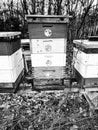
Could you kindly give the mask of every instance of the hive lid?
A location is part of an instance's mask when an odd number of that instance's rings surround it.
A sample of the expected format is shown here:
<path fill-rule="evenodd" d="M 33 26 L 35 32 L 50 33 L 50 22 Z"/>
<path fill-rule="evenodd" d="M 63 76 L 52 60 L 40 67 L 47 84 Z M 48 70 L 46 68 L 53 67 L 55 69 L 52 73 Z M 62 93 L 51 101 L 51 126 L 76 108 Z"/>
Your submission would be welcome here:
<path fill-rule="evenodd" d="M 51 23 L 49 22 L 56 23 L 68 23 L 69 22 L 69 18 L 73 18 L 70 16 L 56 15 L 26 15 L 27 20 L 30 24 L 30 22 L 39 23 L 39 22 L 46 23 Z"/>
<path fill-rule="evenodd" d="M 98 41 L 98 36 L 88 36 L 88 40 L 91 41 Z"/>
<path fill-rule="evenodd" d="M 22 33 L 20 32 L 0 32 L 0 39 L 2 37 L 6 37 L 4 38 L 9 37 L 13 37 L 18 36 Z"/>
<path fill-rule="evenodd" d="M 98 41 L 94 41 L 86 40 L 75 40 L 73 41 L 74 45 L 75 45 L 89 49 L 90 48 L 98 48 Z"/>

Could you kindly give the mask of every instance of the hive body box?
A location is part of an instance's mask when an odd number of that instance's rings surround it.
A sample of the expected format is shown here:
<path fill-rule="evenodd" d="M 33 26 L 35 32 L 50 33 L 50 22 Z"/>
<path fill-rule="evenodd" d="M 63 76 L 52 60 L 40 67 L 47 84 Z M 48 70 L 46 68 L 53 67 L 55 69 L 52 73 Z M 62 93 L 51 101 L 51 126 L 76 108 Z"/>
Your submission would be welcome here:
<path fill-rule="evenodd" d="M 20 32 L 1 32 L 0 35 L 0 88 L 16 88 L 22 76 L 23 72 L 24 64 L 23 66 L 22 52 L 20 46 Z"/>
<path fill-rule="evenodd" d="M 1 32 L 0 35 L 0 55 L 7 55 L 7 56 L 12 54 L 18 50 L 19 48 L 20 50 L 20 43 L 19 45 L 20 39 L 20 37 L 18 32 L 15 32 L 15 36 L 13 32 Z"/>
<path fill-rule="evenodd" d="M 31 49 L 33 54 L 46 54 L 49 53 L 47 54 L 54 53 L 64 53 L 66 50 L 66 44 L 67 40 L 66 42 L 67 39 L 61 38 L 62 39 L 56 38 L 54 39 L 32 39 L 31 41 L 32 45 L 31 43 Z"/>
<path fill-rule="evenodd" d="M 80 81 L 82 85 L 83 84 L 86 86 L 94 85 L 98 84 L 98 41 L 81 40 L 80 40 L 74 40 L 74 54 L 73 59 L 74 63 L 74 67 L 76 71 L 76 74 L 79 80 L 79 83 Z"/>
<path fill-rule="evenodd" d="M 28 26 L 30 41 L 31 55 L 32 69 L 33 77 L 36 79 L 58 79 L 65 78 L 66 76 L 65 72 L 66 60 L 66 54 L 67 36 L 67 23 L 64 19 L 66 18 L 62 16 L 45 16 L 41 15 L 41 16 L 30 15 L 28 16 L 27 17 L 28 22 Z"/>

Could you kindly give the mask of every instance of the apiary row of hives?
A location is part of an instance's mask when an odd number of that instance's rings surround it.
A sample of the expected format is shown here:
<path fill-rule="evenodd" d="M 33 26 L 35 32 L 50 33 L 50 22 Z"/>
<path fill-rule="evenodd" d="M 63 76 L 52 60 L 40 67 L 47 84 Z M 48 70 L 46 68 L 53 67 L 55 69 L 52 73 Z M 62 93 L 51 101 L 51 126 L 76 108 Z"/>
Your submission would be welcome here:
<path fill-rule="evenodd" d="M 28 28 L 30 43 L 30 50 L 31 60 L 32 66 L 31 64 L 32 75 L 32 79 L 49 79 L 47 80 L 54 79 L 61 79 L 61 84 L 62 82 L 62 78 L 64 82 L 64 80 L 67 76 L 66 72 L 67 60 L 67 26 L 69 17 L 61 16 L 44 16 L 42 15 L 38 16 L 32 15 L 28 15 L 27 18 L 28 24 Z M 0 33 L 0 87 L 12 87 L 17 86 L 18 83 L 22 76 L 21 75 L 23 71 L 24 66 L 21 48 L 20 47 L 20 33 L 18 32 L 4 32 Z M 74 53 L 73 57 L 74 69 L 76 73 L 76 78 L 79 79 L 80 84 L 85 86 L 94 85 L 98 84 L 98 48 L 97 41 L 90 41 L 91 39 L 87 40 L 74 40 Z"/>
<path fill-rule="evenodd" d="M 32 69 L 33 78 L 38 79 L 60 79 L 65 77 L 66 56 L 67 35 L 67 22 L 63 20 L 62 22 L 60 19 L 61 18 L 65 19 L 64 18 L 63 16 L 55 16 L 57 17 L 51 16 L 27 16 L 30 42 L 31 55 Z"/>

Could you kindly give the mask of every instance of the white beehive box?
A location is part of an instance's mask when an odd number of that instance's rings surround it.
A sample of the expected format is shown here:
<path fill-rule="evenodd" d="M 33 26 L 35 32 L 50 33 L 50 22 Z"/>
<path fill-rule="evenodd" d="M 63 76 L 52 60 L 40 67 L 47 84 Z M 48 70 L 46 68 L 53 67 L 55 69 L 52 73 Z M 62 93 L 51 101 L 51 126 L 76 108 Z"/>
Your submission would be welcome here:
<path fill-rule="evenodd" d="M 54 54 L 56 53 L 52 54 L 31 54 L 32 67 L 41 67 L 45 66 L 43 67 L 54 66 L 65 66 L 66 64 L 66 54 L 60 53 Z"/>
<path fill-rule="evenodd" d="M 22 50 L 20 49 L 18 50 L 11 55 L 10 56 L 4 55 L 0 56 L 0 71 L 1 69 L 3 70 L 6 69 L 4 70 L 8 69 L 6 70 L 11 69 L 12 69 L 17 66 L 19 62 L 22 58 Z"/>
<path fill-rule="evenodd" d="M 5 69 L 7 70 L 3 69 L 0 69 L 0 76 L 1 74 L 0 79 L 0 83 L 14 83 L 15 82 L 22 71 L 24 67 L 23 60 L 22 58 L 18 63 L 18 65 L 12 69 L 7 69 L 9 70 Z"/>
<path fill-rule="evenodd" d="M 98 59 L 97 61 L 98 57 L 98 53 L 95 54 L 91 53 L 93 54 L 88 54 L 76 48 L 74 48 L 74 58 L 78 60 L 80 62 L 87 65 L 98 65 Z"/>
<path fill-rule="evenodd" d="M 74 64 L 74 68 L 81 74 L 83 78 L 98 78 L 98 65 L 87 65 L 82 63 L 77 60 L 76 60 Z"/>
<path fill-rule="evenodd" d="M 97 46 L 98 42 L 96 41 L 80 40 L 75 40 L 74 43 L 75 44 L 74 51 L 73 62 L 74 60 L 74 67 L 80 74 L 83 78 L 98 78 L 98 59 L 97 61 L 98 57 L 98 44 Z"/>
<path fill-rule="evenodd" d="M 61 39 L 57 38 L 55 39 L 32 39 L 31 42 L 31 53 L 62 53 L 66 52 L 66 43 L 67 41 L 66 40 L 68 39 L 60 38 Z"/>

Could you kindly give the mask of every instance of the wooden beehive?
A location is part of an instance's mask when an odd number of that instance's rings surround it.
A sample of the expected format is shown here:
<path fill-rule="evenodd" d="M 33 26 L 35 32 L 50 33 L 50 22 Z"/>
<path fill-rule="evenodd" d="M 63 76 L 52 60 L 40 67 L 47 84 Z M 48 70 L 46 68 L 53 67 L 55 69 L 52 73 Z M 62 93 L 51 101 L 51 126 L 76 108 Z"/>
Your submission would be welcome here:
<path fill-rule="evenodd" d="M 83 80 L 84 78 L 84 84 L 88 85 L 93 84 L 98 84 L 98 59 L 97 61 L 98 57 L 98 41 L 81 40 L 80 40 L 74 40 L 74 55 L 73 59 L 74 63 L 74 67 L 79 74 L 80 74 L 81 80 L 82 82 Z"/>
<path fill-rule="evenodd" d="M 33 77 L 39 79 L 56 79 L 65 78 L 65 73 L 66 59 L 66 55 L 67 37 L 67 26 L 68 18 L 67 18 L 64 16 L 54 16 L 32 15 L 28 15 L 27 18 L 28 22 L 28 26 L 30 41 L 31 56 L 32 68 L 33 68 L 32 71 Z"/>
<path fill-rule="evenodd" d="M 23 68 L 24 68 L 22 56 L 22 51 L 20 47 L 20 32 L 0 32 L 0 88 L 7 87 L 16 88 L 18 84 L 20 79 L 21 79 L 23 72 Z"/>

